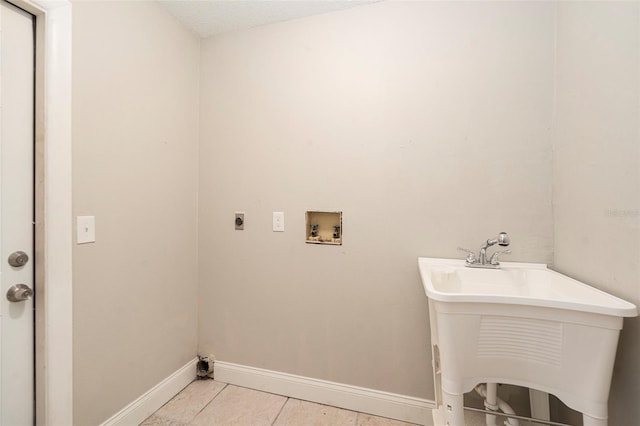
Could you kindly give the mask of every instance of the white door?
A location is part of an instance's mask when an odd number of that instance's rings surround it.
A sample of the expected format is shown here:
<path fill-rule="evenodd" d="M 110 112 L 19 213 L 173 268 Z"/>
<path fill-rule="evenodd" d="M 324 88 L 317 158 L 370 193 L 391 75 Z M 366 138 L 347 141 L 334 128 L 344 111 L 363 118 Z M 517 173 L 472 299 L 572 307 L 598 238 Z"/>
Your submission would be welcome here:
<path fill-rule="evenodd" d="M 0 17 L 0 230 L 0 426 L 32 425 L 34 421 L 34 303 L 31 290 L 34 286 L 33 232 L 34 208 L 34 171 L 34 17 L 9 3 L 1 0 Z"/>

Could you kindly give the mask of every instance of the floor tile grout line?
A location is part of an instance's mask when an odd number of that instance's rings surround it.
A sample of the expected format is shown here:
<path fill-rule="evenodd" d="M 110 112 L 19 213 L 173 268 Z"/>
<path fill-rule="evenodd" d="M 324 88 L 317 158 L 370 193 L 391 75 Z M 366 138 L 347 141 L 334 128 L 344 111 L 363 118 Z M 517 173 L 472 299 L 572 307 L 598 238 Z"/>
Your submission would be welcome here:
<path fill-rule="evenodd" d="M 284 409 L 285 405 L 288 403 L 291 398 L 290 397 L 286 397 L 286 399 L 284 403 L 281 407 L 278 413 L 271 424 L 271 426 L 274 426 L 278 419 Z"/>
<path fill-rule="evenodd" d="M 198 415 L 216 399 L 227 387 L 228 385 L 227 383 L 219 382 L 218 383 L 224 384 L 223 388 L 218 391 L 209 402 L 202 407 L 188 422 L 186 422 L 187 425 L 191 425 Z M 215 379 L 210 379 L 213 380 Z"/>
<path fill-rule="evenodd" d="M 159 412 L 159 411 L 170 403 L 183 392 L 186 388 L 190 386 L 197 380 L 197 378 L 193 380 L 190 383 L 185 386 L 177 393 L 167 401 L 160 407 L 157 409 L 144 420 L 140 423 L 137 425 L 139 426 L 143 425 L 148 419 L 152 417 L 156 417 L 163 421 L 171 421 L 171 420 L 163 415 L 157 413 Z"/>
<path fill-rule="evenodd" d="M 211 380 L 223 385 L 215 394 L 191 419 L 184 423 L 180 423 L 181 426 L 195 425 L 195 419 L 223 393 L 237 386 L 224 382 Z M 285 398 L 270 426 L 275 426 L 282 415 L 285 407 L 292 401 L 303 401 L 285 395 L 262 391 L 257 389 L 240 386 L 236 387 L 243 388 L 262 393 L 274 395 L 278 395 Z M 310 403 L 334 408 L 340 410 L 351 411 L 356 414 L 354 426 L 358 426 L 361 421 L 366 421 L 364 415 L 372 415 L 365 413 L 346 409 L 334 406 L 311 401 L 306 401 Z M 171 420 L 163 416 L 157 416 L 164 423 Z M 194 380 L 177 394 L 172 400 L 180 394 L 196 380 Z M 419 426 L 408 423 L 401 423 L 410 426 Z M 156 415 L 156 413 L 152 413 L 150 417 Z M 166 403 L 163 406 L 169 403 L 171 400 Z M 396 419 L 387 419 L 393 421 Z"/>

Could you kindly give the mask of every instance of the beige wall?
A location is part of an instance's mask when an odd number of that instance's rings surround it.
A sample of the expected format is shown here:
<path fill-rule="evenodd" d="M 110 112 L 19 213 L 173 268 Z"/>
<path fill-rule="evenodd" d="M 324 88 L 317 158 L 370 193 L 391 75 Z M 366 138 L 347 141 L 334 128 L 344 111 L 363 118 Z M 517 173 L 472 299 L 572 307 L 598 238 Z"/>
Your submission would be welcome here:
<path fill-rule="evenodd" d="M 73 125 L 74 215 L 96 215 L 98 243 L 74 247 L 74 403 L 76 424 L 99 424 L 192 358 L 197 350 L 232 362 L 432 399 L 427 302 L 417 273 L 416 256 L 461 257 L 457 245 L 476 249 L 483 240 L 505 229 L 512 237 L 513 260 L 552 263 L 558 270 L 640 304 L 638 66 L 640 10 L 638 4 L 388 2 L 209 38 L 201 43 L 153 2 L 74 2 Z M 612 424 L 627 424 L 638 418 L 640 323 L 626 320 L 612 388 Z M 344 245 L 337 247 L 304 245 L 304 211 L 319 209 L 344 211 Z M 285 211 L 286 232 L 271 232 L 271 212 Z M 233 212 L 246 211 L 245 231 L 233 231 Z"/>
<path fill-rule="evenodd" d="M 554 195 L 555 269 L 640 305 L 640 6 L 638 2 L 559 2 L 557 18 L 557 114 L 554 144 Z M 624 321 L 610 396 L 610 425 L 635 425 L 640 417 L 640 372 L 638 368 L 640 357 L 640 321 L 636 318 Z"/>
<path fill-rule="evenodd" d="M 505 229 L 512 237 L 513 260 L 549 263 L 552 259 L 551 163 L 551 127 L 553 95 L 554 5 L 545 3 L 385 2 L 353 9 L 214 37 L 202 43 L 200 182 L 200 352 L 213 354 L 221 360 L 408 395 L 433 399 L 427 302 L 417 271 L 417 256 L 462 257 L 455 247 L 464 246 L 477 250 L 483 241 Z M 304 244 L 304 212 L 315 209 L 343 210 L 344 245 L 336 247 Z M 285 211 L 286 232 L 274 233 L 271 229 L 271 212 Z M 245 231 L 233 231 L 234 210 L 246 212 Z"/>
<path fill-rule="evenodd" d="M 196 296 L 197 292 L 197 170 L 199 74 L 199 40 L 154 2 L 74 2 L 73 8 L 73 215 L 96 215 L 97 243 L 73 247 L 74 307 L 74 420 L 79 426 L 101 423 L 196 356 L 197 342 Z"/>

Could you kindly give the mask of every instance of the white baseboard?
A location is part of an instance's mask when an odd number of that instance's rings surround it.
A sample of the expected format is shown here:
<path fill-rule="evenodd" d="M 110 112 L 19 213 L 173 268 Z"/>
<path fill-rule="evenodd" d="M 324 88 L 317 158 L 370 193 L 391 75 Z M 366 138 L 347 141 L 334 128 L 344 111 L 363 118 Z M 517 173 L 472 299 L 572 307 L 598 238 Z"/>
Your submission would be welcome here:
<path fill-rule="evenodd" d="M 214 364 L 214 377 L 217 381 L 323 404 L 427 426 L 433 426 L 432 411 L 435 407 L 434 401 L 348 385 L 246 366 L 216 360 Z"/>
<path fill-rule="evenodd" d="M 137 426 L 171 399 L 196 378 L 196 366 L 198 359 L 195 358 L 173 373 L 106 421 L 100 426 Z"/>

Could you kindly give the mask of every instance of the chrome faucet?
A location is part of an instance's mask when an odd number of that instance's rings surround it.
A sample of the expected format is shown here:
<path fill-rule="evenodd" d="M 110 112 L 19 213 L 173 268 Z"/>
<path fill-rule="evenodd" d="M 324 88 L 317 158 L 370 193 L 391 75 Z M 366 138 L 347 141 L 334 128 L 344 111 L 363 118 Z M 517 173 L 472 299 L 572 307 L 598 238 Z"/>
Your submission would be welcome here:
<path fill-rule="evenodd" d="M 506 232 L 501 232 L 496 238 L 487 240 L 480 249 L 478 257 L 470 250 L 459 247 L 458 250 L 465 251 L 467 255 L 465 263 L 467 267 L 496 269 L 500 268 L 499 256 L 505 254 L 512 254 L 510 249 L 503 251 L 495 252 L 490 258 L 487 263 L 486 249 L 496 244 L 503 246 L 508 246 L 510 243 L 510 238 Z"/>

